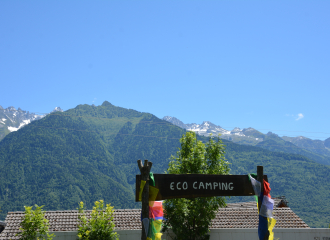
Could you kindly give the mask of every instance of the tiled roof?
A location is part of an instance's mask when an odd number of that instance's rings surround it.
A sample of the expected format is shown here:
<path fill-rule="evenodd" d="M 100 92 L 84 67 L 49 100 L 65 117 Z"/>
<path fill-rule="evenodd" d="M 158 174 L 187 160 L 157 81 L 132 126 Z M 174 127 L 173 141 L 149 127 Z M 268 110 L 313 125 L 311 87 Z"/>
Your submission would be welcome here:
<path fill-rule="evenodd" d="M 258 216 L 257 207 L 253 208 L 223 208 L 219 210 L 215 218 L 212 222 L 211 229 L 226 228 L 258 228 Z M 307 224 L 301 219 L 289 208 L 275 208 L 273 212 L 273 216 L 276 220 L 275 228 L 309 228 Z"/>
<path fill-rule="evenodd" d="M 49 232 L 64 231 L 77 231 L 78 210 L 71 210 L 67 211 L 45 211 L 45 218 L 49 220 Z M 141 229 L 141 209 L 116 209 L 114 215 L 114 220 L 117 230 L 126 230 Z M 18 233 L 22 219 L 24 216 L 24 212 L 20 211 L 16 212 L 8 212 L 5 222 L 8 224 L 5 229 L 0 235 L 0 240 L 5 239 L 20 239 L 14 236 Z M 86 214 L 88 218 L 89 218 L 92 211 L 87 209 Z"/>
<path fill-rule="evenodd" d="M 220 228 L 258 228 L 258 219 L 257 206 L 255 202 L 246 202 L 244 203 L 229 203 L 226 208 L 220 208 L 215 218 L 212 222 L 211 229 Z M 78 210 L 72 210 L 70 211 L 46 211 L 45 216 L 49 221 L 50 226 L 49 230 L 50 232 L 63 231 L 77 231 Z M 117 209 L 114 213 L 114 221 L 117 230 L 126 230 L 141 229 L 141 209 Z M 302 221 L 289 207 L 278 208 L 274 207 L 274 217 L 277 221 L 275 228 L 309 228 L 307 224 Z M 5 230 L 0 235 L 0 240 L 7 239 L 20 239 L 14 235 L 19 231 L 20 223 L 24 215 L 24 212 L 8 212 L 5 222 L 7 223 Z M 281 200 L 275 200 L 275 206 L 279 204 Z M 87 216 L 90 216 L 91 210 L 87 211 Z"/>

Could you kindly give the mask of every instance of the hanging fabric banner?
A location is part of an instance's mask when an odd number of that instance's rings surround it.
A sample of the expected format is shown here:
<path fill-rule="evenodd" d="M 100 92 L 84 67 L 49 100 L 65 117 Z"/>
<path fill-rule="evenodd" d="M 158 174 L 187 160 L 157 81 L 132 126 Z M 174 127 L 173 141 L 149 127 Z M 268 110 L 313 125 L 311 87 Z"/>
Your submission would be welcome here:
<path fill-rule="evenodd" d="M 149 224 L 149 219 L 147 218 L 145 218 L 142 220 L 146 234 L 146 236 L 148 236 Z"/>
<path fill-rule="evenodd" d="M 270 185 L 267 181 L 264 180 L 263 183 L 264 187 L 264 191 L 263 195 L 268 197 L 271 198 L 270 193 L 271 190 Z"/>
<path fill-rule="evenodd" d="M 149 175 L 149 185 L 151 186 L 155 186 L 155 181 L 154 176 L 152 172 L 150 172 Z"/>
<path fill-rule="evenodd" d="M 274 240 L 274 234 L 273 229 L 276 223 L 276 220 L 273 218 L 269 218 L 267 219 L 268 221 L 268 228 L 269 234 L 270 232 L 269 239 L 267 240 Z"/>
<path fill-rule="evenodd" d="M 263 180 L 263 182 L 264 192 L 260 192 L 260 204 L 257 199 L 257 205 L 261 204 L 259 214 L 259 218 L 258 235 L 260 240 L 263 240 L 268 232 L 269 234 L 268 240 L 273 240 L 274 236 L 274 234 L 272 231 L 276 223 L 276 220 L 272 218 L 273 214 L 274 201 L 272 198 L 271 200 L 270 191 L 271 190 L 270 185 L 267 181 Z M 252 184 L 253 180 L 253 179 L 254 178 L 249 175 Z M 254 179 L 254 180 L 258 182 L 258 181 Z"/>
<path fill-rule="evenodd" d="M 250 180 L 256 196 L 260 196 L 261 194 L 261 183 L 254 178 L 249 174 L 248 175 Z"/>
<path fill-rule="evenodd" d="M 260 212 L 259 214 L 264 217 L 271 218 L 273 217 L 272 212 L 273 212 L 274 200 L 270 198 L 269 197 L 264 195 L 263 198 L 262 204 L 260 208 Z"/>
<path fill-rule="evenodd" d="M 264 240 L 265 235 L 268 234 L 268 223 L 267 218 L 265 218 L 260 215 L 259 214 L 259 218 L 258 235 L 260 240 Z"/>
<path fill-rule="evenodd" d="M 153 202 L 155 201 L 159 191 L 159 189 L 155 187 L 151 186 L 149 186 L 149 206 L 154 204 Z"/>
<path fill-rule="evenodd" d="M 162 225 L 162 220 L 157 220 L 153 221 L 153 224 L 157 233 L 159 233 L 161 231 Z"/>
<path fill-rule="evenodd" d="M 144 187 L 146 183 L 146 181 L 142 180 L 141 181 L 139 192 L 139 201 L 142 201 L 142 194 Z"/>
<path fill-rule="evenodd" d="M 159 192 L 159 189 L 155 187 L 155 180 L 152 172 L 150 172 L 149 177 L 149 217 L 148 222 L 149 220 L 149 226 L 147 234 L 148 237 L 147 240 L 161 240 L 162 233 L 160 233 L 162 227 L 163 213 L 162 201 L 155 201 Z"/>
<path fill-rule="evenodd" d="M 149 207 L 149 218 L 152 218 L 156 220 L 163 220 L 163 211 L 162 202 L 160 201 L 155 201 L 153 205 Z"/>
<path fill-rule="evenodd" d="M 155 227 L 153 223 L 154 221 L 154 219 L 150 219 L 150 223 L 148 224 L 150 224 L 149 229 L 148 237 L 152 239 L 153 240 L 155 239 L 155 235 L 157 232 Z"/>
<path fill-rule="evenodd" d="M 155 236 L 155 240 L 161 240 L 162 233 L 156 233 Z"/>

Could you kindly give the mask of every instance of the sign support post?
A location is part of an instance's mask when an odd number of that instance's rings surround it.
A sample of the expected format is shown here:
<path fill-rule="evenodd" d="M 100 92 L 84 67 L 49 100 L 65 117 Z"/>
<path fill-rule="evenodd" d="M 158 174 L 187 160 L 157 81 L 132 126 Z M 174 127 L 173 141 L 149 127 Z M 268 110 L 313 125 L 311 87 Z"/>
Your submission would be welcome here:
<path fill-rule="evenodd" d="M 263 180 L 264 180 L 263 170 L 263 166 L 257 166 L 257 182 L 258 180 L 261 184 L 261 194 L 263 194 L 264 190 Z M 260 210 L 262 202 L 260 197 L 258 195 L 258 212 L 260 212 Z M 267 233 L 264 238 L 264 240 L 268 240 L 269 238 L 269 231 L 267 231 Z M 264 216 L 263 218 L 265 218 Z"/>
<path fill-rule="evenodd" d="M 137 163 L 141 173 L 141 180 L 146 181 L 142 194 L 142 219 L 147 218 L 149 218 L 149 176 L 150 170 L 152 166 L 152 162 L 150 162 L 147 160 L 144 161 L 144 165 L 142 165 L 142 161 L 138 159 Z M 145 240 L 147 239 L 147 235 L 144 227 L 143 222 L 141 222 L 142 226 L 142 231 L 141 240 Z"/>

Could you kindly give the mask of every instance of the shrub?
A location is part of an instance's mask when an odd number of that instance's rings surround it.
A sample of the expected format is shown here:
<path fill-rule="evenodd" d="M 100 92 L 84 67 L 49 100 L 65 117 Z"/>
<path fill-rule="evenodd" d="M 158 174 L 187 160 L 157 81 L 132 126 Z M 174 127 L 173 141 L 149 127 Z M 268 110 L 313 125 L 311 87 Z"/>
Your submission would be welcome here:
<path fill-rule="evenodd" d="M 34 207 L 30 206 L 24 206 L 25 210 L 25 214 L 23 220 L 20 225 L 21 225 L 21 229 L 20 227 L 21 232 L 18 233 L 17 236 L 20 236 L 20 239 L 25 240 L 37 240 L 35 239 L 42 240 L 52 240 L 55 236 L 54 234 L 50 234 L 48 233 L 49 229 L 49 225 L 48 221 L 44 216 L 44 211 L 42 210 L 43 206 L 41 206 L 35 205 L 35 210 L 31 209 Z"/>
<path fill-rule="evenodd" d="M 119 240 L 119 236 L 114 230 L 115 225 L 113 221 L 113 215 L 114 211 L 110 204 L 106 204 L 106 208 L 104 205 L 104 200 L 99 200 L 101 201 L 96 201 L 91 214 L 91 218 L 87 219 L 86 213 L 84 211 L 84 206 L 83 202 L 80 202 L 79 207 L 79 213 L 78 217 L 79 221 L 78 230 L 78 235 L 79 239 L 86 240 L 100 240 L 98 239 L 107 240 Z"/>

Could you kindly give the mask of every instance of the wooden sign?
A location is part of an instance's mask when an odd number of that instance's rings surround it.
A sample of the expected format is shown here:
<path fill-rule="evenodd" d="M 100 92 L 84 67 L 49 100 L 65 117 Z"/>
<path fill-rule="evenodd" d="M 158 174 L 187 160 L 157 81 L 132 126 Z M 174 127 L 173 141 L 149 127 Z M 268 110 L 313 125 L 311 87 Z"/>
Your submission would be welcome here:
<path fill-rule="evenodd" d="M 195 174 L 154 174 L 154 177 L 156 186 L 159 190 L 156 200 L 160 200 L 178 198 L 212 197 L 215 196 L 250 196 L 255 195 L 250 181 L 248 175 L 217 175 Z M 136 175 L 136 201 L 139 201 L 139 192 L 141 180 L 141 175 Z M 268 176 L 264 175 L 264 179 L 266 180 Z"/>

